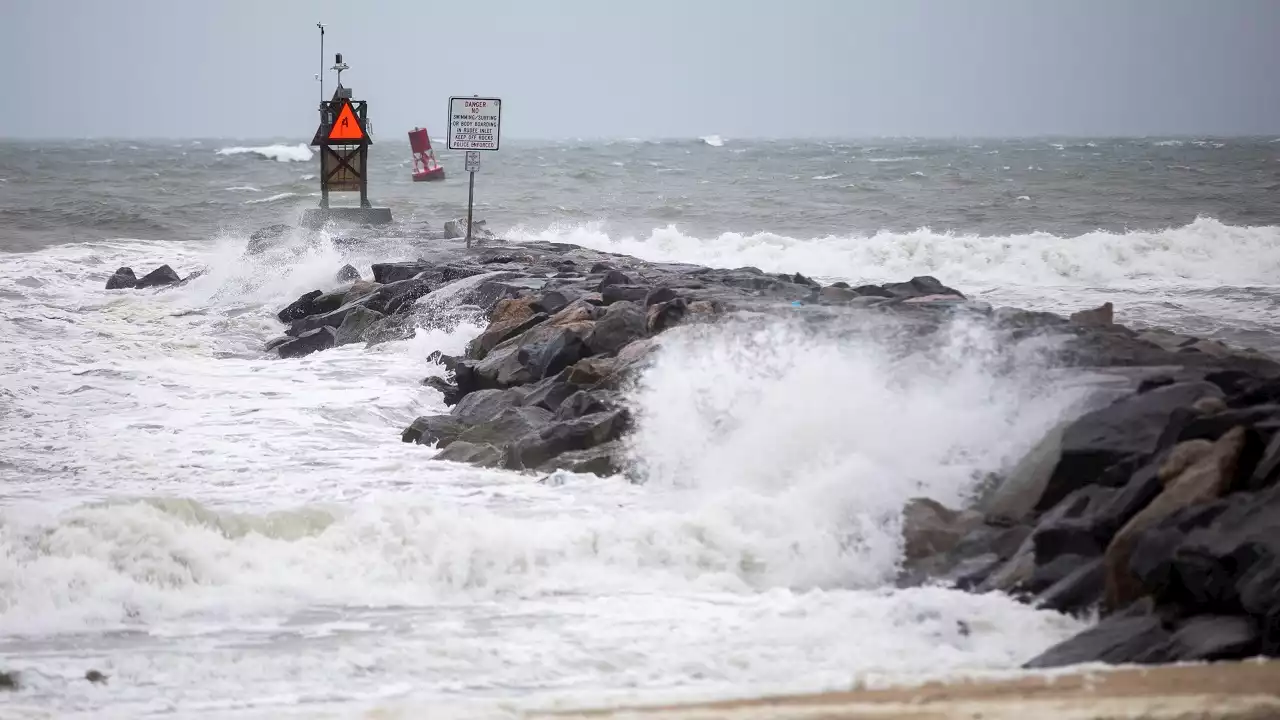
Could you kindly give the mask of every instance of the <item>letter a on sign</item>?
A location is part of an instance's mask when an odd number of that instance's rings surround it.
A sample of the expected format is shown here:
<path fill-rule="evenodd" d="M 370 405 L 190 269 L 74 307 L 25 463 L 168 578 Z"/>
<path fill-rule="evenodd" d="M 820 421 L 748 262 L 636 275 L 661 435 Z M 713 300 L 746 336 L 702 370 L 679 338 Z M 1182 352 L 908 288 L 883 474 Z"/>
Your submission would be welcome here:
<path fill-rule="evenodd" d="M 365 134 L 349 102 L 344 102 L 341 109 L 328 135 L 328 140 L 338 140 L 359 141 L 365 139 Z"/>

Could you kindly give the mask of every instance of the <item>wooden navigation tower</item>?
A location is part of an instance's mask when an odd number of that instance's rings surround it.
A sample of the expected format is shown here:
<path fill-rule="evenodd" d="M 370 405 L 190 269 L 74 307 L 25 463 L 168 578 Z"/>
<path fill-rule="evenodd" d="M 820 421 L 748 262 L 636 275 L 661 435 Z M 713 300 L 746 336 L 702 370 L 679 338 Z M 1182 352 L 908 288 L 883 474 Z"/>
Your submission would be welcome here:
<path fill-rule="evenodd" d="M 348 68 L 339 52 L 332 68 L 338 75 L 338 85 L 330 99 L 319 104 L 320 122 L 310 145 L 319 148 L 321 197 L 319 208 L 307 210 L 302 222 L 307 227 L 318 228 L 330 221 L 346 221 L 367 225 L 387 224 L 392 220 L 390 209 L 386 207 L 375 207 L 370 203 L 368 193 L 368 151 L 372 141 L 369 129 L 367 101 L 352 99 L 352 89 L 342 86 L 340 73 Z M 331 206 L 330 194 L 334 192 L 359 192 L 358 206 Z"/>

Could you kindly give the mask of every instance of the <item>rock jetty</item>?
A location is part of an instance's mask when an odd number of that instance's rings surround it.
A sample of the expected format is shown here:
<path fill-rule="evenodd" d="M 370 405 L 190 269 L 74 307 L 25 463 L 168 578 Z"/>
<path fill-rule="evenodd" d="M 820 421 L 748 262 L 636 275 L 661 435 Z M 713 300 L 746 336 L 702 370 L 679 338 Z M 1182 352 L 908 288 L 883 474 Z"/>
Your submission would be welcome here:
<path fill-rule="evenodd" d="M 1061 366 L 1096 369 L 1124 379 L 1087 412 L 1056 427 L 1008 473 L 990 479 L 972 507 L 947 508 L 928 498 L 913 499 L 904 510 L 903 586 L 937 582 L 973 592 L 1002 592 L 1051 610 L 1101 617 L 1096 626 L 1032 659 L 1026 667 L 1042 668 L 1087 662 L 1162 663 L 1280 655 L 1280 363 L 1260 353 L 1157 329 L 1136 330 L 1116 323 L 1111 303 L 1065 316 L 982 304 L 928 275 L 881 285 L 824 284 L 802 275 L 648 262 L 566 244 L 487 241 L 467 250 L 459 241 L 438 237 L 419 245 L 419 260 L 373 264 L 371 281 L 349 266 L 336 273 L 333 287 L 315 289 L 278 311 L 283 334 L 265 347 L 282 358 L 295 358 L 351 343 L 373 344 L 411 336 L 416 327 L 474 322 L 485 326 L 459 357 L 433 355 L 448 372 L 423 381 L 442 394 L 449 413 L 419 417 L 400 432 L 403 441 L 436 447 L 435 459 L 544 474 L 558 469 L 610 476 L 630 471 L 624 441 L 634 421 L 622 395 L 672 328 L 740 319 L 797 318 L 819 324 L 857 323 L 859 318 L 891 317 L 921 341 L 958 315 L 976 317 L 1011 341 L 1037 334 L 1057 339 L 1056 360 Z M 264 252 L 271 236 L 253 240 L 250 252 Z M 111 279 L 125 288 L 133 273 Z"/>

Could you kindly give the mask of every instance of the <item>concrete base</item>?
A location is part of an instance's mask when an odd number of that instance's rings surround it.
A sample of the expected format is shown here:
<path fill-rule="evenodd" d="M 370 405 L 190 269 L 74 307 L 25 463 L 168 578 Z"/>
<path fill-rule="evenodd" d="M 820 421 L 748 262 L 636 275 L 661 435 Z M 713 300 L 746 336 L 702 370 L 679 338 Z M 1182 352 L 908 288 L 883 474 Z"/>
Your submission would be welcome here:
<path fill-rule="evenodd" d="M 340 206 L 327 208 L 314 208 L 305 210 L 300 224 L 307 229 L 316 230 L 331 222 L 342 225 L 384 225 L 392 222 L 392 214 L 389 207 L 376 207 L 364 208 L 356 206 Z"/>

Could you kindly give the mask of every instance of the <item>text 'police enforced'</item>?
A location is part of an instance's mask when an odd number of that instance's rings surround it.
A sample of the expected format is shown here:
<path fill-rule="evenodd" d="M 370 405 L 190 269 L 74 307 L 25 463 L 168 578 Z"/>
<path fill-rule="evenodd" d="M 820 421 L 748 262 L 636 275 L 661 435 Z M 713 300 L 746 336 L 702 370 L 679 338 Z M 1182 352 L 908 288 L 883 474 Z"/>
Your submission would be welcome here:
<path fill-rule="evenodd" d="M 447 148 L 453 150 L 499 150 L 500 132 L 501 99 L 496 98 L 464 97 L 450 97 L 450 103 Z"/>

